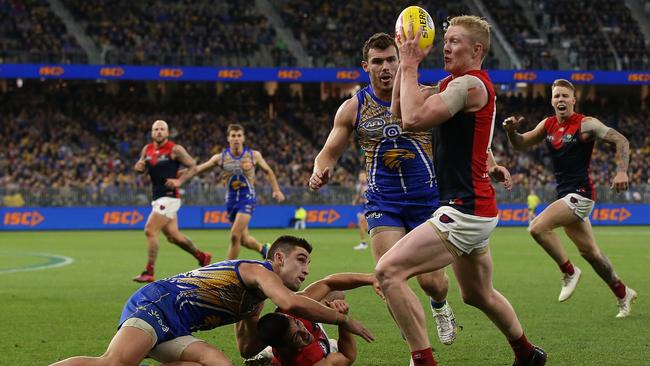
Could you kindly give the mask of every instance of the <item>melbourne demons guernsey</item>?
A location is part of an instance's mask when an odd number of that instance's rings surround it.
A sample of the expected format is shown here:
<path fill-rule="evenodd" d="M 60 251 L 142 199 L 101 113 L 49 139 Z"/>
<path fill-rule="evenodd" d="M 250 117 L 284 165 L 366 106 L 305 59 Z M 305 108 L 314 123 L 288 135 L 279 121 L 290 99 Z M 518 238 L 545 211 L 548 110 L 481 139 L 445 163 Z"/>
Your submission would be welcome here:
<path fill-rule="evenodd" d="M 155 143 L 148 144 L 145 149 L 145 160 L 148 172 L 151 179 L 152 187 L 152 201 L 162 197 L 170 197 L 179 198 L 180 196 L 178 189 L 165 187 L 165 183 L 167 179 L 176 178 L 180 165 L 180 163 L 172 158 L 172 150 L 175 145 L 172 141 L 168 141 L 160 147 L 156 147 Z"/>
<path fill-rule="evenodd" d="M 234 323 L 256 312 L 258 307 L 267 297 L 257 289 L 247 288 L 243 282 L 239 273 L 239 266 L 243 263 L 251 263 L 262 266 L 272 271 L 271 263 L 251 260 L 227 260 L 205 266 L 186 273 L 154 282 L 151 286 L 160 286 L 173 297 L 176 311 L 178 315 L 169 321 L 193 332 L 199 330 L 208 330 L 220 326 Z"/>
<path fill-rule="evenodd" d="M 440 139 L 436 152 L 436 165 L 438 169 L 438 184 L 440 192 L 440 205 L 448 205 L 464 213 L 484 217 L 496 217 L 498 213 L 496 203 L 495 192 L 490 182 L 487 166 L 487 150 L 491 143 L 496 109 L 496 96 L 490 79 L 486 71 L 480 70 L 471 70 L 466 74 L 477 77 L 485 85 L 488 95 L 487 105 L 475 112 L 468 112 L 460 111 L 439 127 Z M 440 92 L 444 91 L 452 79 L 451 75 L 440 82 Z"/>
<path fill-rule="evenodd" d="M 554 116 L 546 118 L 544 125 L 546 133 L 546 142 L 552 158 L 554 167 L 554 172 L 557 184 L 558 199 L 570 193 L 576 193 L 584 197 L 595 200 L 595 193 L 589 172 L 590 160 L 594 145 L 594 140 L 584 140 L 581 135 L 581 124 L 585 116 L 581 114 L 575 113 L 562 123 Z"/>
<path fill-rule="evenodd" d="M 321 324 L 294 316 L 295 319 L 299 320 L 312 335 L 312 342 L 295 353 L 286 353 L 279 349 L 273 348 L 273 353 L 274 357 L 272 363 L 275 366 L 312 366 L 326 357 L 331 351 L 328 337 Z"/>
<path fill-rule="evenodd" d="M 253 150 L 245 147 L 239 156 L 235 156 L 230 150 L 230 148 L 226 148 L 221 154 L 223 171 L 224 173 L 223 178 L 227 186 L 226 202 L 237 202 L 241 200 L 246 200 L 255 199 L 254 181 L 255 177 L 255 162 L 253 156 Z"/>
<path fill-rule="evenodd" d="M 368 174 L 368 188 L 365 195 L 371 201 L 400 202 L 415 205 L 419 204 L 430 205 L 431 201 L 436 202 L 438 194 L 435 179 L 435 173 L 432 158 L 431 132 L 403 132 L 401 119 L 394 117 L 390 112 L 390 103 L 379 100 L 370 85 L 358 91 L 356 96 L 359 104 L 356 117 L 355 128 L 361 146 L 365 154 L 365 163 Z"/>

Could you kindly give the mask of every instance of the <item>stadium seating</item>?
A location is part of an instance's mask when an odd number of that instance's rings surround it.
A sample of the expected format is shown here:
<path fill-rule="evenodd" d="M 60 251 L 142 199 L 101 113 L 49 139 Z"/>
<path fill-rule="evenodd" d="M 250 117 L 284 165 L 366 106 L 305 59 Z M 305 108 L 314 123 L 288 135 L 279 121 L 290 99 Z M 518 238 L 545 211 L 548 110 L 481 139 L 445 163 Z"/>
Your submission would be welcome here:
<path fill-rule="evenodd" d="M 0 0 L 0 63 L 21 63 L 38 62 L 61 63 L 87 63 L 88 59 L 85 53 L 80 47 L 74 37 L 69 34 L 61 20 L 51 12 L 47 1 L 22 1 Z"/>

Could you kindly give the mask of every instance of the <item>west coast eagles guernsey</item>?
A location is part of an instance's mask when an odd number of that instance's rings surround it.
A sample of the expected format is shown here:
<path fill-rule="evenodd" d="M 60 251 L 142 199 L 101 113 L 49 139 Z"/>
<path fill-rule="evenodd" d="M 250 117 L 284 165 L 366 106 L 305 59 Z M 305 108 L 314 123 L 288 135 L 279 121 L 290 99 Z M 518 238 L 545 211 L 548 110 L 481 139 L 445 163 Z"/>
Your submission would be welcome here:
<path fill-rule="evenodd" d="M 226 195 L 226 202 L 229 203 L 255 199 L 254 178 L 255 180 L 255 162 L 253 156 L 253 150 L 248 148 L 244 148 L 241 154 L 236 157 L 231 151 L 229 147 L 223 151 L 221 156 L 223 173 L 223 178 L 228 189 Z"/>
<path fill-rule="evenodd" d="M 414 205 L 423 204 L 428 204 L 432 201 L 437 203 L 438 195 L 435 172 L 432 160 L 432 132 L 403 132 L 401 119 L 394 117 L 390 111 L 390 103 L 379 100 L 370 85 L 357 92 L 358 106 L 355 128 L 361 146 L 365 154 L 365 163 L 368 174 L 368 188 L 365 196 L 371 201 L 390 202 L 400 202 Z"/>

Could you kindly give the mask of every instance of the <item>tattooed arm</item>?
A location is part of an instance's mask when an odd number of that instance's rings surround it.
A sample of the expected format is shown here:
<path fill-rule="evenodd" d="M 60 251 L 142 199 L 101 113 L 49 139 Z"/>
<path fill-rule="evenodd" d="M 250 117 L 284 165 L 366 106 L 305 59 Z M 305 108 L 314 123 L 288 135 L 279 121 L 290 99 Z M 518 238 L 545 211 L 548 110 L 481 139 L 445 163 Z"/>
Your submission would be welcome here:
<path fill-rule="evenodd" d="M 615 158 L 617 165 L 617 172 L 612 182 L 611 188 L 616 192 L 626 191 L 628 188 L 628 183 L 629 179 L 627 173 L 630 156 L 629 142 L 622 134 L 615 130 L 604 125 L 602 122 L 595 118 L 591 117 L 586 117 L 581 127 L 581 132 L 586 133 L 610 143 L 614 144 L 616 147 L 616 153 Z"/>

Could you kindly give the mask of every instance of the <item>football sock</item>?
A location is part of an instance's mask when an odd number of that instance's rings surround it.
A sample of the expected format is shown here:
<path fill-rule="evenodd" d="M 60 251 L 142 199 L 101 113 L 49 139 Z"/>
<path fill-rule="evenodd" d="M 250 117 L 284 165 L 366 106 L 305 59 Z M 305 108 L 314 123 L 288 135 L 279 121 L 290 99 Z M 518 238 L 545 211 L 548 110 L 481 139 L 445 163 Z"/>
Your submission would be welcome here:
<path fill-rule="evenodd" d="M 515 354 L 516 359 L 521 362 L 528 360 L 531 356 L 534 350 L 533 345 L 529 342 L 524 334 L 518 339 L 513 341 L 509 341 L 511 347 Z"/>
<path fill-rule="evenodd" d="M 574 269 L 573 265 L 570 260 L 566 260 L 568 261 L 561 265 L 559 267 L 562 272 L 567 274 L 572 275 L 575 273 L 575 269 Z"/>
<path fill-rule="evenodd" d="M 626 287 L 621 280 L 616 280 L 608 285 L 610 288 L 618 298 L 624 298 L 626 294 Z"/>
<path fill-rule="evenodd" d="M 149 274 L 154 274 L 154 262 L 148 262 L 146 266 L 146 272 Z"/>
<path fill-rule="evenodd" d="M 415 366 L 437 366 L 434 358 L 432 353 L 432 349 L 430 347 L 425 349 L 411 352 L 411 357 Z"/>

